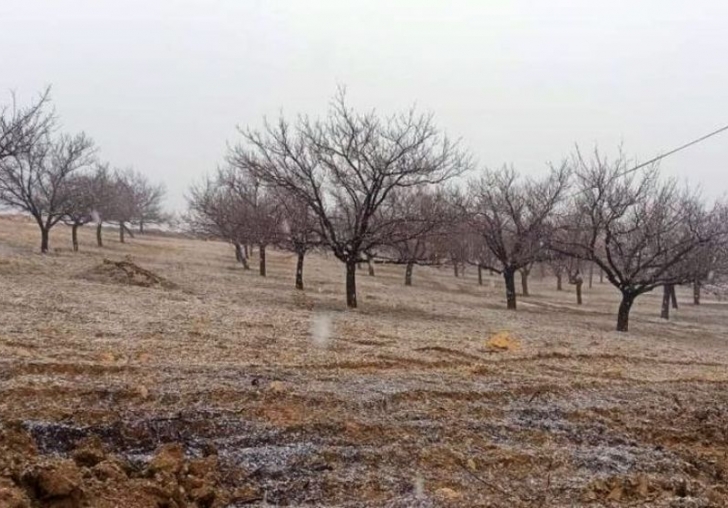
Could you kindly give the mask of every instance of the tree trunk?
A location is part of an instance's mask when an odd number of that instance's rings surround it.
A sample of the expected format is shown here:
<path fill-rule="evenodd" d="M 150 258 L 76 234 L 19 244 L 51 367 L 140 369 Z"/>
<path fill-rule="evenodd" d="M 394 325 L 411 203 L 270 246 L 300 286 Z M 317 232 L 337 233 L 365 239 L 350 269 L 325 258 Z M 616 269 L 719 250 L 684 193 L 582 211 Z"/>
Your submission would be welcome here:
<path fill-rule="evenodd" d="M 407 263 L 405 273 L 405 285 L 407 286 L 411 286 L 412 284 L 412 274 L 414 265 L 415 264 L 411 261 Z"/>
<path fill-rule="evenodd" d="M 525 270 L 520 270 L 522 287 L 522 295 L 525 297 L 529 296 L 528 279 L 529 271 Z"/>
<path fill-rule="evenodd" d="M 628 293 L 622 293 L 622 299 L 619 308 L 618 312 L 617 331 L 624 332 L 628 332 L 629 322 L 629 314 L 635 298 L 635 295 Z"/>
<path fill-rule="evenodd" d="M 673 309 L 678 309 L 678 304 L 676 296 L 676 291 L 675 286 L 674 284 L 670 286 L 670 294 L 672 306 Z"/>
<path fill-rule="evenodd" d="M 237 262 L 242 264 L 243 262 L 242 246 L 238 243 L 234 244 L 235 253 L 235 257 Z"/>
<path fill-rule="evenodd" d="M 262 244 L 260 245 L 259 246 L 259 271 L 261 276 L 265 277 L 266 275 L 266 246 Z"/>
<path fill-rule="evenodd" d="M 593 279 L 594 265 L 595 264 L 591 263 L 589 265 L 589 272 L 588 285 L 589 289 L 592 289 L 593 285 Z"/>
<path fill-rule="evenodd" d="M 669 318 L 670 307 L 671 299 L 671 285 L 667 284 L 663 286 L 663 296 L 661 308 L 661 318 L 668 320 Z"/>
<path fill-rule="evenodd" d="M 249 251 L 248 246 L 247 244 L 243 244 L 243 248 L 244 256 L 246 259 L 249 257 Z"/>
<path fill-rule="evenodd" d="M 41 253 L 47 253 L 49 250 L 49 228 L 43 227 L 41 227 Z"/>
<path fill-rule="evenodd" d="M 73 224 L 72 227 L 72 242 L 73 250 L 74 252 L 78 252 L 79 248 L 77 232 L 78 228 L 78 224 Z"/>
<path fill-rule="evenodd" d="M 102 232 L 102 224 L 100 221 L 97 225 L 96 232 L 97 246 L 99 247 L 103 247 Z"/>
<path fill-rule="evenodd" d="M 701 282 L 699 279 L 695 279 L 693 283 L 693 293 L 694 305 L 700 305 L 701 295 Z"/>
<path fill-rule="evenodd" d="M 604 277 L 604 273 L 602 269 L 600 267 L 599 276 L 599 280 L 600 284 L 604 282 L 603 277 Z"/>
<path fill-rule="evenodd" d="M 505 280 L 506 290 L 507 304 L 507 308 L 511 310 L 516 310 L 517 306 L 516 294 L 515 285 L 515 270 L 509 268 L 503 269 L 503 275 Z"/>
<path fill-rule="evenodd" d="M 125 243 L 125 227 L 123 221 L 121 224 L 120 222 L 119 235 L 120 233 L 119 240 L 120 238 L 120 243 Z"/>
<path fill-rule="evenodd" d="M 346 261 L 346 293 L 347 307 L 352 308 L 357 308 L 356 282 L 356 263 L 355 259 Z"/>
<path fill-rule="evenodd" d="M 454 275 L 456 278 L 459 277 L 459 271 L 458 264 L 456 263 L 453 264 L 454 271 Z"/>
<path fill-rule="evenodd" d="M 558 291 L 562 291 L 563 289 L 562 279 L 562 275 L 561 274 L 557 274 L 556 276 L 557 282 L 557 289 Z"/>
<path fill-rule="evenodd" d="M 141 220 L 140 219 L 139 226 L 139 234 L 144 234 L 144 222 Z"/>
<path fill-rule="evenodd" d="M 295 285 L 296 289 L 300 290 L 304 290 L 303 277 L 303 272 L 305 252 L 299 252 L 297 256 L 297 260 L 296 275 Z"/>
<path fill-rule="evenodd" d="M 580 281 L 575 284 L 576 288 L 577 303 L 578 305 L 582 305 L 583 301 L 582 300 L 582 288 L 583 282 Z"/>
<path fill-rule="evenodd" d="M 479 264 L 478 266 L 478 284 L 482 286 L 483 284 L 482 268 Z"/>
<path fill-rule="evenodd" d="M 374 267 L 372 262 L 371 257 L 368 256 L 367 259 L 368 271 L 368 275 L 371 276 L 375 276 L 375 272 Z"/>

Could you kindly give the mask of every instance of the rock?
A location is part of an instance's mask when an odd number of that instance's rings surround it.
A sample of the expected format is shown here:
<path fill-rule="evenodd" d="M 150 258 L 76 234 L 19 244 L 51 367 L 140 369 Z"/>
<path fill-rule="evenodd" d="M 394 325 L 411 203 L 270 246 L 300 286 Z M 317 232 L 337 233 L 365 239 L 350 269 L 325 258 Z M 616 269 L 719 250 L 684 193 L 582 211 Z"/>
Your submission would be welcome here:
<path fill-rule="evenodd" d="M 95 465 L 92 470 L 95 476 L 102 481 L 110 480 L 116 482 L 127 480 L 127 474 L 122 465 L 117 459 L 107 459 Z"/>
<path fill-rule="evenodd" d="M 23 480 L 31 487 L 38 497 L 42 499 L 49 498 L 57 498 L 72 497 L 76 499 L 80 498 L 82 493 L 81 488 L 81 475 L 79 470 L 75 463 L 69 460 L 63 460 L 63 461 L 45 466 L 37 466 L 27 471 L 23 475 Z"/>
<path fill-rule="evenodd" d="M 25 492 L 8 479 L 0 478 L 0 506 L 7 508 L 30 508 L 31 504 Z"/>
<path fill-rule="evenodd" d="M 612 489 L 606 498 L 607 500 L 612 501 L 619 501 L 622 499 L 624 491 L 621 485 L 617 485 L 612 488 Z"/>
<path fill-rule="evenodd" d="M 103 448 L 103 444 L 99 438 L 94 436 L 83 441 L 79 444 L 72 454 L 72 457 L 79 466 L 92 467 L 101 462 L 106 458 L 106 454 Z"/>
<path fill-rule="evenodd" d="M 149 469 L 152 473 L 161 471 L 176 474 L 180 472 L 184 464 L 184 451 L 180 445 L 175 443 L 167 444 L 157 449 L 155 455 L 149 464 Z"/>

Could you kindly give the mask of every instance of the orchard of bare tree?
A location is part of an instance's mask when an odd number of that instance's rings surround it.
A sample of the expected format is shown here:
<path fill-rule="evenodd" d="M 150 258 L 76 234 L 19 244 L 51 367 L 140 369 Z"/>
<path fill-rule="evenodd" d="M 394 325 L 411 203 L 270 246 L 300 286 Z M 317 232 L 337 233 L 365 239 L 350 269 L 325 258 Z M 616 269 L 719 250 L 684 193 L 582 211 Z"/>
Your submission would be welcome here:
<path fill-rule="evenodd" d="M 331 101 L 330 111 L 321 118 L 298 117 L 292 122 L 283 116 L 274 122 L 263 120 L 260 127 L 239 128 L 240 141 L 231 147 L 224 167 L 189 191 L 189 226 L 195 234 L 227 240 L 235 249 L 236 258 L 247 270 L 249 253 L 256 247 L 260 253 L 260 275 L 266 276 L 265 251 L 272 245 L 298 254 L 295 284 L 302 291 L 305 253 L 313 249 L 328 252 L 344 265 L 342 270 L 347 307 L 357 308 L 357 269 L 363 264 L 382 263 L 402 265 L 404 285 L 413 285 L 414 265 L 452 266 L 456 277 L 465 266 L 477 267 L 481 284 L 483 269 L 502 275 L 506 309 L 517 310 L 516 278 L 520 275 L 523 296 L 529 296 L 528 279 L 535 265 L 548 266 L 556 275 L 560 290 L 564 274 L 577 291 L 577 303 L 582 304 L 583 271 L 597 272 L 622 295 L 616 314 L 617 331 L 628 332 L 631 307 L 638 296 L 662 287 L 669 293 L 677 285 L 693 284 L 697 305 L 702 285 L 726 285 L 725 252 L 728 243 L 727 202 L 703 200 L 699 192 L 661 175 L 657 163 L 642 165 L 620 152 L 612 159 L 596 150 L 586 155 L 579 149 L 539 176 L 526 177 L 510 166 L 494 169 L 479 167 L 459 141 L 454 141 L 438 128 L 432 115 L 411 109 L 387 117 L 375 111 L 360 113 L 348 105 L 342 88 Z M 663 307 L 662 318 L 670 318 Z"/>

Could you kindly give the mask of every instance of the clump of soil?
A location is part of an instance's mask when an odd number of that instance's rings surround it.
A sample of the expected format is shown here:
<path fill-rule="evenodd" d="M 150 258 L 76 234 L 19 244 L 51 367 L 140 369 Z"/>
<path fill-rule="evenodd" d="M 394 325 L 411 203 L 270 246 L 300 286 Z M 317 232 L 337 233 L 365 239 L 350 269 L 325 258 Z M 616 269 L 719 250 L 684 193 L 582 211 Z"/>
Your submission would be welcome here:
<path fill-rule="evenodd" d="M 247 503 L 259 500 L 262 496 L 254 484 L 232 489 L 222 484 L 223 476 L 220 471 L 217 455 L 213 453 L 203 457 L 193 458 L 186 455 L 181 445 L 174 443 L 162 445 L 147 461 L 133 463 L 123 457 L 110 453 L 98 438 L 89 438 L 79 441 L 69 458 L 39 454 L 32 438 L 21 424 L 0 425 L 0 506 L 13 508 L 50 507 L 79 508 L 86 506 L 102 507 L 155 508 L 162 506 L 178 508 L 218 508 L 234 503 Z"/>
<path fill-rule="evenodd" d="M 132 261 L 128 256 L 125 260 L 117 261 L 104 259 L 102 263 L 81 274 L 80 277 L 84 279 L 99 282 L 131 285 L 145 287 L 161 287 L 165 289 L 176 289 L 179 287 L 174 283 L 150 271 L 139 266 Z"/>

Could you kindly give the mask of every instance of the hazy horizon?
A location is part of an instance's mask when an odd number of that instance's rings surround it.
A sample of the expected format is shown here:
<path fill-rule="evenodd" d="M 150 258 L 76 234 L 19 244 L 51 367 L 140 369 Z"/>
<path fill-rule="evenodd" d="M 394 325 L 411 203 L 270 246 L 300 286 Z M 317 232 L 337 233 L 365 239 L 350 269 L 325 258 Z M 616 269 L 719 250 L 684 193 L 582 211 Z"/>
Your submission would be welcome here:
<path fill-rule="evenodd" d="M 168 187 L 167 208 L 183 211 L 185 189 L 223 161 L 227 144 L 237 141 L 236 125 L 259 125 L 264 115 L 324 114 L 337 86 L 345 85 L 354 106 L 390 113 L 413 105 L 434 112 L 438 125 L 454 137 L 461 137 L 483 166 L 496 167 L 508 162 L 524 173 L 537 173 L 567 155 L 575 144 L 612 153 L 621 142 L 629 155 L 645 160 L 728 124 L 728 69 L 719 58 L 728 51 L 728 37 L 723 34 L 728 5 L 717 1 L 686 5 L 681 2 L 507 2 L 384 2 L 219 2 L 181 1 L 142 2 L 15 0 L 0 5 L 0 102 L 6 103 L 12 89 L 26 102 L 50 84 L 54 104 L 65 130 L 86 132 L 98 142 L 101 158 L 118 167 L 132 166 Z M 665 173 L 701 186 L 709 198 L 728 192 L 728 132 L 668 158 L 661 165 Z"/>

